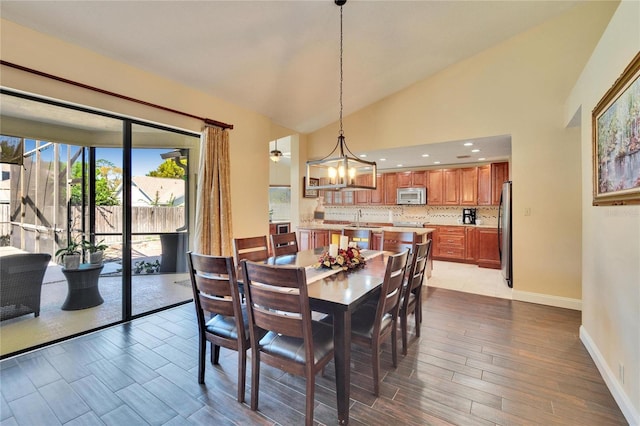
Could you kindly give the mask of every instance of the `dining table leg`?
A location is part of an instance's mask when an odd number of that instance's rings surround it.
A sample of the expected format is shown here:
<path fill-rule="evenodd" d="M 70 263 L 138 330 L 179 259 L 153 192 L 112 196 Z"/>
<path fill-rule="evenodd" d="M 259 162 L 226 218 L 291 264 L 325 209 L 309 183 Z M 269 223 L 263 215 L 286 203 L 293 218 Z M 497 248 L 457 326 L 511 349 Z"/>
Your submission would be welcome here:
<path fill-rule="evenodd" d="M 337 407 L 338 415 L 338 424 L 343 425 L 347 425 L 349 421 L 350 387 L 350 377 L 351 315 L 349 311 L 340 311 L 334 313 L 333 325 L 334 327 L 334 354 L 336 381 Z"/>

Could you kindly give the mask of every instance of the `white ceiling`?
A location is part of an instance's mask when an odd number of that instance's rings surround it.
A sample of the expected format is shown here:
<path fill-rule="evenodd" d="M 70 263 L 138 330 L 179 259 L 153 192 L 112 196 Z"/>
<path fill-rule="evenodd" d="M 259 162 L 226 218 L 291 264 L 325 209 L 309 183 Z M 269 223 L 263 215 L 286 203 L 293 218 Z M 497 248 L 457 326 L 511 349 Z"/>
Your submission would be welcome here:
<path fill-rule="evenodd" d="M 337 120 L 339 109 L 339 9 L 332 0 L 257 1 L 21 1 L 1 0 L 0 14 L 3 18 L 186 85 L 266 116 L 278 124 L 302 133 L 312 132 Z M 352 113 L 437 72 L 564 12 L 581 1 L 478 1 L 366 1 L 350 0 L 344 7 L 344 114 Z"/>

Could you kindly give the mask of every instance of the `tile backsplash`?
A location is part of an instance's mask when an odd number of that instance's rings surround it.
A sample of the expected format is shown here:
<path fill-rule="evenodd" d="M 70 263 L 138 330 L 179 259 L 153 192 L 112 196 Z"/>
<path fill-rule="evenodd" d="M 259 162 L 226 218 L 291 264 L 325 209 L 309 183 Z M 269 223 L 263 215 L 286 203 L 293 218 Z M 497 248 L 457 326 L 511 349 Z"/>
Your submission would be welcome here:
<path fill-rule="evenodd" d="M 462 211 L 464 207 L 460 206 L 451 207 L 445 206 L 334 206 L 325 206 L 325 221 L 356 221 L 356 215 L 361 212 L 360 222 L 367 223 L 417 222 L 421 222 L 442 225 L 453 225 L 458 224 L 458 220 L 462 218 Z M 483 225 L 497 225 L 498 217 L 498 206 L 476 206 L 477 219 L 481 219 Z M 313 212 L 310 212 L 310 221 L 313 217 Z"/>

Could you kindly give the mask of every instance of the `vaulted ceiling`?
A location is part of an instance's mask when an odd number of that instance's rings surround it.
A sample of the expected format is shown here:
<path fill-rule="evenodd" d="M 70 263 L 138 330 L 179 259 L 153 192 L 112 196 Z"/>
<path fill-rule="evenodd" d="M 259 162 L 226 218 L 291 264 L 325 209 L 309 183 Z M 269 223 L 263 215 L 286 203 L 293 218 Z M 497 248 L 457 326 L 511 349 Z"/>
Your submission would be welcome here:
<path fill-rule="evenodd" d="M 266 116 L 278 124 L 302 133 L 311 132 L 337 120 L 339 108 L 339 25 L 340 9 L 332 0 L 310 1 L 19 1 L 3 0 L 0 4 L 0 13 L 3 18 L 210 94 Z M 344 110 L 348 114 L 382 99 L 453 64 L 478 53 L 565 11 L 580 2 L 575 1 L 365 1 L 350 0 L 344 7 Z"/>

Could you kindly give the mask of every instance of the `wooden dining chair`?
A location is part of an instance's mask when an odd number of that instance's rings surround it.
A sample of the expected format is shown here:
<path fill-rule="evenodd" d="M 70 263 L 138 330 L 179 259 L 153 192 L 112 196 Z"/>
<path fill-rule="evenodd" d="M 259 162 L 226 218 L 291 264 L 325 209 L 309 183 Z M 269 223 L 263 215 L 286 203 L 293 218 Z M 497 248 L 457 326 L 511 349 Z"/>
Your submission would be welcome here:
<path fill-rule="evenodd" d="M 295 232 L 290 232 L 292 233 L 271 234 L 271 244 L 274 257 L 275 256 L 280 256 L 294 254 L 299 251 L 298 246 L 296 234 Z"/>
<path fill-rule="evenodd" d="M 245 398 L 246 366 L 246 351 L 250 346 L 250 342 L 246 309 L 246 305 L 241 304 L 236 275 L 236 267 L 232 257 L 210 256 L 188 252 L 189 269 L 191 280 L 199 332 L 199 348 L 198 383 L 204 384 L 206 341 L 211 342 L 211 364 L 218 365 L 221 346 L 238 352 L 238 385 L 237 398 L 239 402 L 243 402 Z"/>
<path fill-rule="evenodd" d="M 266 235 L 261 236 L 244 238 L 234 238 L 233 243 L 235 260 L 237 265 L 240 265 L 240 262 L 245 259 L 253 261 L 263 261 L 269 259 L 269 248 Z"/>
<path fill-rule="evenodd" d="M 388 257 L 384 279 L 377 303 L 364 303 L 352 313 L 351 321 L 352 333 L 352 342 L 370 349 L 372 354 L 372 362 L 374 394 L 379 396 L 380 378 L 380 354 L 382 342 L 391 335 L 392 359 L 394 369 L 397 365 L 397 322 L 402 288 L 408 257 L 408 249 Z"/>
<path fill-rule="evenodd" d="M 369 229 L 348 229 L 344 228 L 342 231 L 342 235 L 348 237 L 350 241 L 356 242 L 358 248 L 363 249 L 370 249 L 373 239 L 373 232 Z"/>
<path fill-rule="evenodd" d="M 242 265 L 248 309 L 252 350 L 251 410 L 257 410 L 258 405 L 260 364 L 264 363 L 295 375 L 304 376 L 306 380 L 306 425 L 313 425 L 315 377 L 333 357 L 334 351 L 332 326 L 312 320 L 308 297 L 305 271 L 303 267 L 296 268 L 243 261 Z"/>
<path fill-rule="evenodd" d="M 399 312 L 402 340 L 403 355 L 407 355 L 408 331 L 408 318 L 411 313 L 414 313 L 415 323 L 415 331 L 416 337 L 420 337 L 420 333 L 421 311 L 422 307 L 421 300 L 421 292 L 429 253 L 432 241 L 430 238 L 427 242 L 416 244 L 414 253 L 408 270 L 406 283 L 403 289 L 403 294 Z"/>
<path fill-rule="evenodd" d="M 382 242 L 381 246 L 383 251 L 398 253 L 408 248 L 412 254 L 413 253 L 415 244 L 418 242 L 418 236 L 416 232 L 410 232 L 390 231 L 382 230 Z"/>

